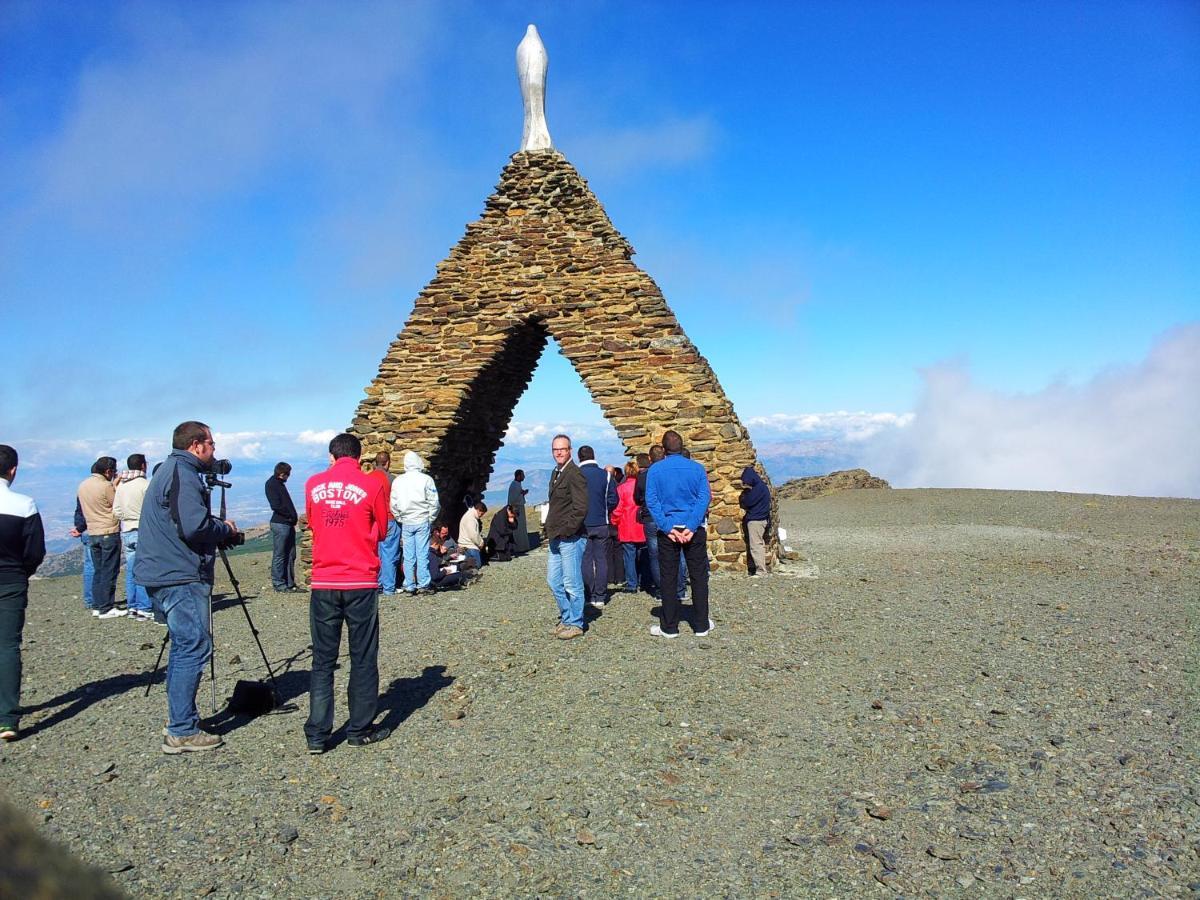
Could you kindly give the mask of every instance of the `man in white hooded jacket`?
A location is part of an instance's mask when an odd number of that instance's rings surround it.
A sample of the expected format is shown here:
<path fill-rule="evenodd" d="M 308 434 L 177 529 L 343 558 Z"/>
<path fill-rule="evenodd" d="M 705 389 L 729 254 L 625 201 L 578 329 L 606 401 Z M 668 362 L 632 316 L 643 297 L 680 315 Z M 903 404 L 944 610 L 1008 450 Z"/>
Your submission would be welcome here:
<path fill-rule="evenodd" d="M 393 516 L 400 524 L 402 530 L 404 590 L 410 594 L 433 591 L 428 561 L 431 526 L 439 511 L 439 497 L 434 481 L 425 471 L 425 462 L 416 452 L 408 450 L 403 457 L 404 472 L 392 481 L 389 507 Z"/>

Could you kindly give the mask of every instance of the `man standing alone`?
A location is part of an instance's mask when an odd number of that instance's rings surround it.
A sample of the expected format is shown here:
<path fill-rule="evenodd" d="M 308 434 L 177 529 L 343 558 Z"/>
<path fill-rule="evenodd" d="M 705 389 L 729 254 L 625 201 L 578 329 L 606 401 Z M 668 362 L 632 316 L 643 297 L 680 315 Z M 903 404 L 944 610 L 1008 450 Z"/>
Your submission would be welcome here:
<path fill-rule="evenodd" d="M 770 515 L 770 490 L 752 466 L 743 470 L 741 481 L 745 487 L 739 498 L 739 504 L 744 510 L 744 525 L 751 564 L 750 576 L 767 576 L 765 535 Z"/>
<path fill-rule="evenodd" d="M 11 741 L 18 737 L 20 688 L 22 669 L 20 650 L 28 597 L 28 580 L 35 572 L 45 556 L 43 524 L 33 499 L 10 489 L 18 468 L 18 453 L 11 446 L 0 444 L 0 740 Z"/>
<path fill-rule="evenodd" d="M 287 462 L 280 461 L 274 468 L 273 476 L 265 482 L 265 495 L 272 511 L 270 522 L 272 545 L 271 578 L 275 592 L 295 592 L 297 588 L 295 583 L 294 568 L 296 549 L 295 527 L 298 521 L 298 516 L 292 499 L 286 487 L 292 468 Z"/>
<path fill-rule="evenodd" d="M 703 525 L 711 497 L 706 471 L 700 464 L 684 457 L 682 439 L 676 431 L 666 431 L 662 440 L 665 458 L 651 466 L 646 485 L 646 501 L 657 527 L 662 605 L 660 624 L 651 627 L 651 635 L 668 638 L 677 637 L 681 609 L 678 594 L 678 573 L 681 557 L 685 560 L 692 585 L 693 613 L 692 628 L 696 635 L 706 635 L 714 627 L 709 615 L 708 593 L 709 577 L 705 529 Z"/>
<path fill-rule="evenodd" d="M 552 453 L 556 466 L 551 476 L 545 532 L 549 541 L 547 580 L 559 608 L 560 620 L 553 631 L 557 637 L 564 640 L 576 638 L 583 634 L 583 604 L 582 562 L 586 531 L 584 524 L 588 509 L 587 484 L 583 474 L 571 459 L 571 442 L 568 436 L 559 433 L 552 441 Z"/>
<path fill-rule="evenodd" d="M 511 507 L 516 511 L 517 519 L 515 534 L 515 549 L 517 553 L 524 553 L 530 550 L 526 511 L 526 496 L 529 491 L 522 486 L 526 474 L 521 469 L 517 469 L 508 490 L 507 505 Z"/>
<path fill-rule="evenodd" d="M 154 474 L 142 506 L 134 576 L 136 582 L 146 587 L 155 610 L 165 615 L 171 643 L 166 678 L 169 724 L 160 749 L 167 754 L 212 750 L 223 745 L 222 737 L 201 731 L 195 697 L 205 667 L 212 653 L 209 598 L 212 589 L 217 548 L 238 532 L 234 521 L 214 518 L 210 510 L 210 493 L 205 480 L 215 454 L 215 444 L 209 426 L 194 420 L 179 424 L 172 434 L 172 452 Z"/>
<path fill-rule="evenodd" d="M 439 497 L 433 479 L 425 473 L 425 462 L 416 452 L 409 450 L 404 455 L 404 472 L 392 482 L 390 511 L 401 524 L 404 583 L 403 588 L 410 594 L 432 590 L 428 559 L 431 527 L 438 513 Z"/>
<path fill-rule="evenodd" d="M 118 521 L 113 511 L 115 488 L 113 482 L 117 474 L 115 458 L 106 456 L 97 459 L 88 478 L 80 484 L 77 495 L 87 525 L 88 541 L 93 563 L 93 616 L 102 619 L 125 617 L 127 611 L 115 608 L 115 592 L 120 563 L 121 544 Z"/>
<path fill-rule="evenodd" d="M 389 516 L 387 491 L 381 480 L 360 471 L 361 442 L 354 436 L 343 432 L 332 439 L 329 445 L 331 468 L 309 479 L 305 488 L 306 516 L 313 535 L 312 588 L 310 606 L 310 626 L 313 654 L 310 684 L 310 714 L 304 728 L 309 753 L 323 754 L 333 726 L 333 673 L 338 657 L 343 622 L 347 625 L 350 662 L 348 744 L 360 747 L 386 739 L 391 729 L 373 724 L 378 702 L 378 653 L 379 631 L 378 605 L 379 543 L 386 535 Z"/>

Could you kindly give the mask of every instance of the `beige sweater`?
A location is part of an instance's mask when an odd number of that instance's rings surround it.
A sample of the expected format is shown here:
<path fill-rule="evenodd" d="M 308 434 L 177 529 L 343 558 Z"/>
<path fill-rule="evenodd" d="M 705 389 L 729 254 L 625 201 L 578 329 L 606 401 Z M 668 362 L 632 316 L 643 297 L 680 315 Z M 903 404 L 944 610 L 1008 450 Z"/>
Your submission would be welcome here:
<path fill-rule="evenodd" d="M 484 547 L 481 529 L 481 520 L 474 509 L 468 509 L 460 521 L 458 541 L 460 548 L 467 548 L 482 551 Z"/>
<path fill-rule="evenodd" d="M 115 493 L 115 486 L 102 475 L 93 473 L 79 485 L 78 498 L 84 516 L 87 522 L 87 530 L 90 536 L 99 536 L 117 533 L 119 529 L 119 523 L 113 511 L 113 504 Z"/>
<path fill-rule="evenodd" d="M 113 504 L 113 511 L 120 523 L 121 531 L 126 532 L 138 529 L 143 500 L 148 488 L 149 482 L 143 474 L 117 484 Z"/>

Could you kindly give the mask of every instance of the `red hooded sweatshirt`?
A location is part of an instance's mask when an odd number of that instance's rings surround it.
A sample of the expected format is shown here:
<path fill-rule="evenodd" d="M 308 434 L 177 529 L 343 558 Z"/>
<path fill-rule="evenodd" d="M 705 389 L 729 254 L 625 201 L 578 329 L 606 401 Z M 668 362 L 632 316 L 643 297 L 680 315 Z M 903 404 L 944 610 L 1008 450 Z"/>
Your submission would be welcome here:
<path fill-rule="evenodd" d="M 336 460 L 329 470 L 308 479 L 305 488 L 306 513 L 313 536 L 312 588 L 328 590 L 357 590 L 377 588 L 380 563 L 376 545 L 386 537 L 389 516 L 387 485 L 379 478 L 361 472 L 358 459 L 343 457 Z"/>

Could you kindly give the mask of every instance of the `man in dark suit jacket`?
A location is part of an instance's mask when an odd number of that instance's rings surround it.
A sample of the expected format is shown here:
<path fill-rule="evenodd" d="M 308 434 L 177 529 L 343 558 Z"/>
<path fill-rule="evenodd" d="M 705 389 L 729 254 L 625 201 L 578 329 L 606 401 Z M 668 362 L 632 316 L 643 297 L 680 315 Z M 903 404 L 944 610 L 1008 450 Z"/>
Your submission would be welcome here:
<path fill-rule="evenodd" d="M 545 526 L 549 547 L 547 581 L 559 607 L 560 619 L 554 630 L 555 636 L 565 641 L 583 635 L 583 616 L 584 596 L 582 574 L 582 561 L 586 537 L 585 520 L 588 509 L 587 483 L 580 469 L 571 459 L 571 441 L 568 435 L 558 434 L 552 440 L 552 453 L 556 466 L 551 476 L 549 492 L 549 508 Z"/>

